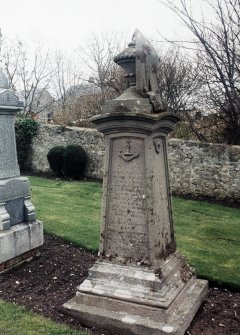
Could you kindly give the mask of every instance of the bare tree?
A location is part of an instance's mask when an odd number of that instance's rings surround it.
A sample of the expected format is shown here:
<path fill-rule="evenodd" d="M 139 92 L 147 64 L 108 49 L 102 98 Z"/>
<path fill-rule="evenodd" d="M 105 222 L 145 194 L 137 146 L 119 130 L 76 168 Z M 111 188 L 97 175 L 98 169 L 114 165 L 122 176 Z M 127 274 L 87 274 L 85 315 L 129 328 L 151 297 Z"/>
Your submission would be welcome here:
<path fill-rule="evenodd" d="M 102 103 L 102 96 L 101 94 L 96 92 L 95 88 L 92 89 L 91 85 L 88 89 L 77 95 L 74 95 L 71 100 L 71 104 L 69 104 L 68 108 L 68 112 L 71 121 L 70 124 L 83 127 L 94 127 L 93 123 L 91 123 L 90 119 L 92 116 L 97 115 L 101 113 Z"/>
<path fill-rule="evenodd" d="M 74 119 L 72 113 L 75 96 L 82 86 L 81 72 L 77 65 L 73 61 L 73 60 L 64 55 L 60 52 L 57 52 L 53 58 L 51 67 L 54 74 L 51 81 L 51 91 L 53 92 L 55 103 L 54 121 L 64 126 L 70 124 Z"/>
<path fill-rule="evenodd" d="M 204 134 L 204 129 L 196 126 L 196 115 L 201 115 L 201 110 L 199 101 L 202 99 L 203 83 L 203 78 L 198 69 L 198 64 L 194 62 L 176 45 L 172 45 L 166 52 L 160 52 L 159 79 L 160 77 L 159 86 L 159 91 L 161 92 L 162 100 L 166 103 L 168 110 L 177 114 L 181 118 L 183 122 L 187 122 L 189 126 L 184 128 L 188 128 L 193 138 L 203 141 L 207 141 L 207 137 Z"/>
<path fill-rule="evenodd" d="M 54 121 L 63 126 L 75 124 L 82 126 L 94 126 L 89 122 L 89 118 L 96 114 L 100 114 L 103 105 L 106 99 L 111 99 L 121 94 L 126 87 L 126 81 L 123 71 L 113 62 L 113 58 L 120 50 L 120 43 L 113 34 L 100 35 L 93 33 L 87 46 L 79 48 L 78 53 L 83 62 L 82 67 L 87 69 L 87 74 L 83 74 L 72 60 L 67 59 L 59 52 L 54 58 L 53 67 L 55 75 L 52 81 L 52 88 L 56 101 L 56 111 L 54 114 Z"/>
<path fill-rule="evenodd" d="M 165 52 L 161 54 L 160 58 L 159 73 L 160 80 L 159 84 L 161 93 L 163 98 L 167 103 L 168 108 L 173 112 L 182 114 L 184 112 L 191 110 L 196 106 L 197 96 L 197 92 L 201 89 L 202 85 L 202 78 L 198 70 L 198 65 L 194 63 L 184 54 L 180 51 L 178 47 L 173 46 Z"/>
<path fill-rule="evenodd" d="M 240 0 L 205 0 L 204 3 L 212 12 L 211 23 L 195 18 L 191 10 L 191 0 L 179 0 L 179 4 L 170 0 L 163 1 L 159 1 L 165 4 L 178 15 L 193 34 L 196 44 L 196 49 L 199 62 L 199 70 L 203 74 L 207 91 L 206 97 L 212 104 L 211 108 L 218 112 L 219 122 L 224 125 L 222 130 L 224 142 L 231 144 L 240 144 L 240 42 Z"/>
<path fill-rule="evenodd" d="M 53 99 L 47 99 L 44 104 L 42 104 L 43 96 L 46 92 L 49 86 L 50 81 L 52 77 L 52 73 L 48 66 L 49 60 L 49 56 L 48 52 L 45 52 L 42 44 L 38 41 L 33 52 L 29 52 L 27 45 L 20 41 L 17 41 L 9 45 L 5 44 L 3 51 L 3 60 L 9 80 L 10 87 L 15 91 L 19 91 L 20 98 L 24 99 L 24 109 L 22 113 L 25 116 L 34 116 L 49 107 L 53 103 Z"/>
<path fill-rule="evenodd" d="M 117 37 L 114 33 L 109 33 L 101 34 L 93 33 L 86 47 L 79 49 L 80 56 L 88 68 L 89 77 L 88 81 L 96 88 L 96 91 L 101 93 L 102 97 L 102 105 L 106 99 L 109 99 L 119 95 L 126 89 L 126 82 L 124 73 L 122 69 L 116 64 L 113 61 L 114 56 L 121 51 L 125 41 L 123 37 Z"/>

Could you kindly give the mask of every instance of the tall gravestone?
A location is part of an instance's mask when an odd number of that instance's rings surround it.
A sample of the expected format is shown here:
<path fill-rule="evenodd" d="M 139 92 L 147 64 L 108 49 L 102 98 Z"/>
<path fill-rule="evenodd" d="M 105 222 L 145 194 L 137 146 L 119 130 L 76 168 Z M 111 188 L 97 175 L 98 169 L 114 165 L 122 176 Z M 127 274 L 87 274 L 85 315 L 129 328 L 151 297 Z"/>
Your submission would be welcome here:
<path fill-rule="evenodd" d="M 31 251 L 43 244 L 43 226 L 42 222 L 36 221 L 35 214 L 35 209 L 31 201 L 30 192 L 30 186 L 27 177 L 21 177 L 18 164 L 16 148 L 15 131 L 14 123 L 15 119 L 15 114 L 23 109 L 23 105 L 9 88 L 8 79 L 0 67 L 0 271 L 10 266 L 31 256 Z"/>
<path fill-rule="evenodd" d="M 130 87 L 117 99 L 106 102 L 102 115 L 92 118 L 98 130 L 104 134 L 106 148 L 103 195 L 102 220 L 99 259 L 89 271 L 88 278 L 79 286 L 75 297 L 63 305 L 65 312 L 87 325 L 98 326 L 123 334 L 135 334 L 139 335 L 154 334 L 184 334 L 206 294 L 208 286 L 206 281 L 197 279 L 193 271 L 186 263 L 184 259 L 176 249 L 173 221 L 169 179 L 167 145 L 167 136 L 178 120 L 176 116 L 166 111 L 158 90 L 158 57 L 156 52 L 151 45 L 137 30 L 127 49 L 113 59 L 126 70 Z"/>

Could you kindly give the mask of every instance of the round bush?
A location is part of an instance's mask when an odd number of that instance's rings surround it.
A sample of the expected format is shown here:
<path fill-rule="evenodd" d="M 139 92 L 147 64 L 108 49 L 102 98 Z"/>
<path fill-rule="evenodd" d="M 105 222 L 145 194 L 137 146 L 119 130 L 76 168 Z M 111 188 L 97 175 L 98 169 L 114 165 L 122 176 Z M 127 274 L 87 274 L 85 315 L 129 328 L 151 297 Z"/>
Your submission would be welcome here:
<path fill-rule="evenodd" d="M 68 145 L 65 149 L 64 153 L 63 166 L 63 172 L 66 177 L 74 179 L 81 179 L 83 176 L 86 164 L 87 158 L 86 154 L 84 150 L 81 146 L 77 145 Z"/>
<path fill-rule="evenodd" d="M 63 176 L 63 168 L 64 154 L 65 150 L 64 146 L 56 146 L 49 150 L 47 157 L 51 170 L 59 177 Z"/>

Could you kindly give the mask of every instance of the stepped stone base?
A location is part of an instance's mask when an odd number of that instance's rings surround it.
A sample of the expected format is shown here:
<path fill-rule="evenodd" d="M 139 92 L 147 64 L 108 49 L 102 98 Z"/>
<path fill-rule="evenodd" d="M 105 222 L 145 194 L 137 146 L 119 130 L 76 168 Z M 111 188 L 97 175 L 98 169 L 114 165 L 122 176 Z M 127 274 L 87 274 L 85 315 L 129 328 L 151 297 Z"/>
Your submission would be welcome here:
<path fill-rule="evenodd" d="M 95 326 L 128 335 L 132 334 L 137 335 L 163 335 L 167 334 L 182 335 L 186 331 L 207 293 L 208 287 L 207 281 L 203 280 L 199 280 L 194 276 L 186 279 L 184 272 L 187 268 L 183 259 L 177 253 L 163 262 L 161 275 L 155 274 L 153 270 L 143 268 L 135 266 L 126 266 L 102 262 L 98 262 L 90 269 L 88 278 L 81 284 L 75 297 L 63 305 L 63 312 L 77 319 L 87 326 Z"/>
<path fill-rule="evenodd" d="M 31 260 L 36 254 L 38 249 L 37 248 L 32 250 L 31 250 L 20 255 L 3 263 L 0 264 L 0 274 L 1 274 L 8 271 L 13 267 L 24 263 Z"/>
<path fill-rule="evenodd" d="M 36 221 L 31 223 L 22 223 L 11 227 L 10 229 L 0 232 L 0 264 L 4 263 L 9 260 L 16 258 L 16 257 L 36 248 L 43 244 L 43 223 L 40 221 Z"/>

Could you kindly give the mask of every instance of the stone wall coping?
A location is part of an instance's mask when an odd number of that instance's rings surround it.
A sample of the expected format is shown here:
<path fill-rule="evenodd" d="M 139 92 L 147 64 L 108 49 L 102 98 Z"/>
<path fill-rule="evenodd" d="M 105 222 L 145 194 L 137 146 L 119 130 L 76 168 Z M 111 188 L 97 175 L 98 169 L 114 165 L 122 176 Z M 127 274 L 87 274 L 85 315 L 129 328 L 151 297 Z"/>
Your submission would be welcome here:
<path fill-rule="evenodd" d="M 240 145 L 232 145 L 221 143 L 203 142 L 191 140 L 187 140 L 175 138 L 170 138 L 169 141 L 171 145 L 177 144 L 185 144 L 188 146 L 208 147 L 210 147 L 208 146 L 223 148 L 229 150 L 227 149 L 235 148 L 240 150 Z"/>
<path fill-rule="evenodd" d="M 64 131 L 60 125 L 50 124 L 39 124 L 39 128 L 40 127 L 47 129 L 47 128 L 51 129 L 55 129 L 59 131 L 59 133 L 64 133 L 70 131 L 82 132 L 93 133 L 95 135 L 99 135 L 97 136 L 103 137 L 103 135 L 94 128 L 79 127 L 75 126 L 68 126 L 64 128 Z"/>
<path fill-rule="evenodd" d="M 187 140 L 176 138 L 169 138 L 169 143 L 170 145 L 179 144 L 185 144 L 188 146 L 209 147 L 209 146 L 216 147 L 220 147 L 228 150 L 232 148 L 239 149 L 240 151 L 240 145 L 232 145 L 220 143 L 202 142 L 195 140 Z M 45 128 L 54 129 L 58 130 L 62 133 L 69 131 L 75 131 L 80 133 L 83 132 L 91 133 L 102 138 L 103 136 L 98 130 L 94 128 L 90 128 L 73 126 L 67 126 L 63 131 L 61 125 L 49 124 L 40 124 L 40 127 Z M 101 116 L 97 116 L 96 118 L 97 118 Z"/>

